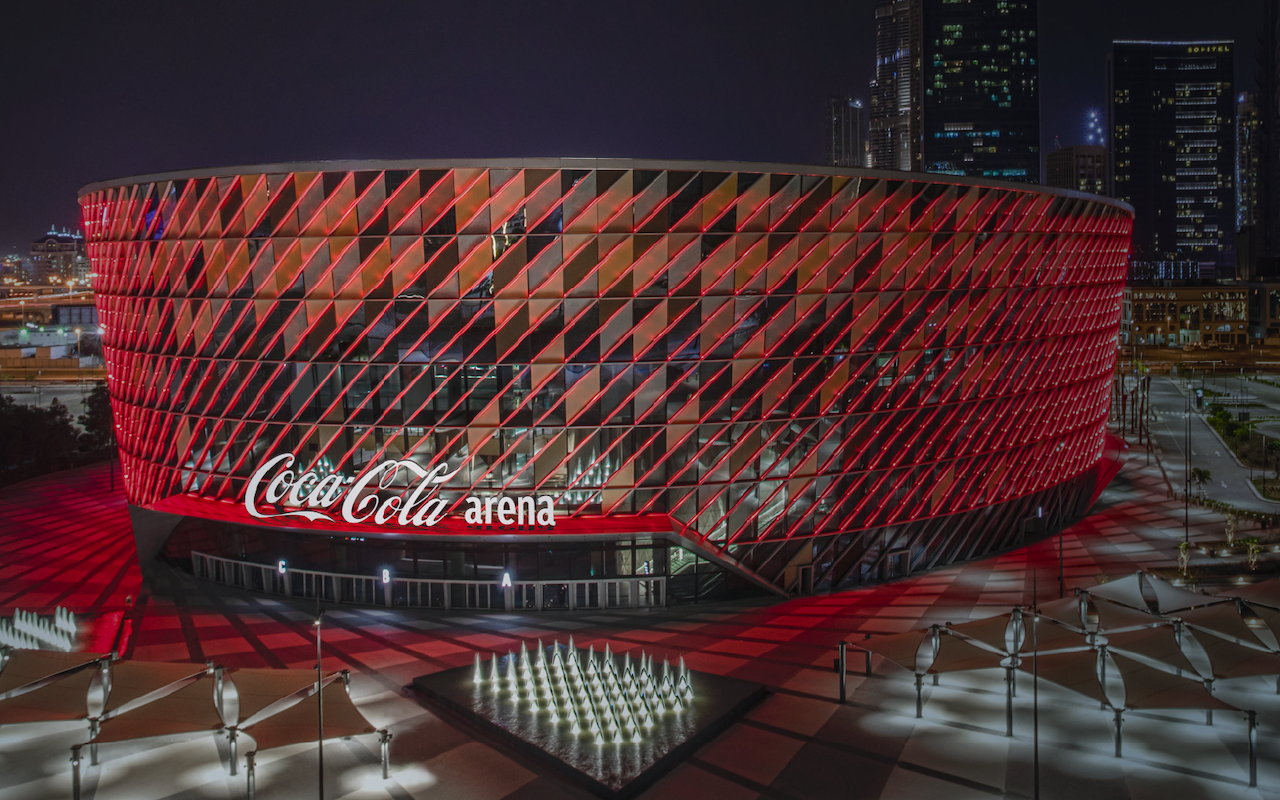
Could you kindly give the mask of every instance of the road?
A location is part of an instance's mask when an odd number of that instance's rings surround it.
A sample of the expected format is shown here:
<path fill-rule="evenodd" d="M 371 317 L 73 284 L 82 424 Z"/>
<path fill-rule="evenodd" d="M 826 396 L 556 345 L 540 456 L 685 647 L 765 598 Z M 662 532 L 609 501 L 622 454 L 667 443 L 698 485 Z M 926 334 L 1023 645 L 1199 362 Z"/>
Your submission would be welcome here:
<path fill-rule="evenodd" d="M 1280 502 L 1264 501 L 1250 489 L 1248 482 L 1251 476 L 1258 477 L 1260 473 L 1241 466 L 1200 413 L 1192 412 L 1188 418 L 1186 397 L 1180 382 L 1164 377 L 1153 377 L 1151 385 L 1151 406 L 1156 418 L 1149 426 L 1170 482 L 1180 492 L 1186 487 L 1187 461 L 1191 468 L 1209 469 L 1212 480 L 1204 487 L 1206 496 L 1240 508 L 1266 513 L 1280 513 Z M 1252 416 L 1280 416 L 1280 390 L 1247 381 L 1246 388 L 1255 401 L 1266 404 L 1267 408 L 1251 407 Z M 1238 391 L 1239 382 L 1219 380 L 1217 391 Z M 1211 389 L 1214 384 L 1211 380 L 1205 385 Z"/>

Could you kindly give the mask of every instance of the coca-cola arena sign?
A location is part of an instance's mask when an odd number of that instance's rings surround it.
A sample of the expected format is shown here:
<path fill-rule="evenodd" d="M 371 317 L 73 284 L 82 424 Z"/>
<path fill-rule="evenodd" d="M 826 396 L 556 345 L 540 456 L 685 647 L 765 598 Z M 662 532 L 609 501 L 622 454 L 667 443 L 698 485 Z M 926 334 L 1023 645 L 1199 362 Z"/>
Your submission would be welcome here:
<path fill-rule="evenodd" d="M 284 452 L 271 458 L 255 469 L 245 490 L 244 507 L 251 516 L 260 519 L 299 518 L 309 520 L 384 525 L 395 524 L 405 527 L 431 527 L 445 517 L 449 503 L 436 492 L 460 470 L 449 471 L 444 463 L 427 469 L 409 460 L 384 461 L 357 477 L 345 477 L 339 473 L 309 469 L 300 473 L 293 468 L 295 456 Z M 554 499 L 547 495 L 513 497 L 497 494 L 467 496 L 464 518 L 467 524 L 555 527 Z M 407 471 L 416 480 L 409 489 L 387 497 L 379 496 L 378 490 L 391 489 L 401 469 Z M 281 504 L 288 510 L 277 510 Z"/>

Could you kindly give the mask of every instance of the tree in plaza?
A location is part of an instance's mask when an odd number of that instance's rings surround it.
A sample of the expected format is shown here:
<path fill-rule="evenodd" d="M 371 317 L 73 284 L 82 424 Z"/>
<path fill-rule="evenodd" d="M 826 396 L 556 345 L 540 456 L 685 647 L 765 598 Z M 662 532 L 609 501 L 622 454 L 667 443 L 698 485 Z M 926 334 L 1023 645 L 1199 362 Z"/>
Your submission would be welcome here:
<path fill-rule="evenodd" d="M 85 413 L 76 418 L 83 431 L 80 435 L 78 448 L 85 460 L 94 460 L 108 456 L 113 445 L 113 438 L 112 434 L 113 420 L 108 391 L 105 381 L 97 381 L 93 389 L 85 399 Z"/>
<path fill-rule="evenodd" d="M 1276 469 L 1276 480 L 1280 480 L 1280 441 L 1268 439 L 1266 442 L 1266 462 L 1269 463 L 1275 458 L 1274 464 Z M 1265 474 L 1265 463 L 1264 466 L 1264 483 L 1266 483 Z"/>
<path fill-rule="evenodd" d="M 0 397 L 0 485 L 7 485 L 53 471 L 70 468 L 76 464 L 78 436 L 66 406 L 55 399 L 47 407 L 29 406 L 16 403 L 11 396 Z"/>
<path fill-rule="evenodd" d="M 1204 492 L 1204 486 L 1208 483 L 1211 478 L 1211 474 L 1210 470 L 1198 468 L 1193 468 L 1191 472 L 1192 482 L 1196 484 L 1199 493 L 1203 498 Z"/>

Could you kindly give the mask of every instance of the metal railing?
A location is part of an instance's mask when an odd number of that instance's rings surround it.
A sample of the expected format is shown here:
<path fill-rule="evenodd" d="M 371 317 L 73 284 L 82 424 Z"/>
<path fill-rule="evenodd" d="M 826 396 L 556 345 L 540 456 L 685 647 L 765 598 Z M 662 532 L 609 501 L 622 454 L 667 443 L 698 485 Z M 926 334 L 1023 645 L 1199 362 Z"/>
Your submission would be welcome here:
<path fill-rule="evenodd" d="M 268 565 L 216 556 L 193 551 L 191 555 L 193 573 L 196 578 L 265 594 L 304 598 L 318 598 L 326 602 L 420 608 L 494 610 L 561 610 L 665 607 L 667 595 L 665 576 L 638 576 L 583 580 L 517 581 L 504 586 L 502 580 L 483 581 L 389 576 L 385 583 L 380 576 L 351 575 Z"/>

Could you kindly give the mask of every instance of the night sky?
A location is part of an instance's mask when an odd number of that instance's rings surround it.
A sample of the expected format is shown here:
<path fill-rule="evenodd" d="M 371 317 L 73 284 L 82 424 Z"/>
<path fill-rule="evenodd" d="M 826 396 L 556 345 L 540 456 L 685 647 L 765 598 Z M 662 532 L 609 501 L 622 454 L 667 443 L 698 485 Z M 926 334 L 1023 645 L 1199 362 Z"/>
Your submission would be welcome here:
<path fill-rule="evenodd" d="M 76 189 L 92 181 L 160 170 L 320 159 L 549 156 L 664 158 L 820 163 L 822 99 L 838 92 L 866 98 L 873 69 L 873 0 L 812 3 L 700 2 L 464 2 L 169 2 L 159 3 L 26 3 L 6 10 L 6 35 L 0 54 L 6 144 L 0 171 L 0 253 L 21 252 L 50 225 L 77 226 Z M 1042 129 L 1045 147 L 1082 142 L 1084 113 L 1104 101 L 1104 58 L 1112 38 L 1222 38 L 1236 40 L 1237 92 L 1253 87 L 1255 26 L 1261 12 L 1255 0 L 1041 0 Z"/>

